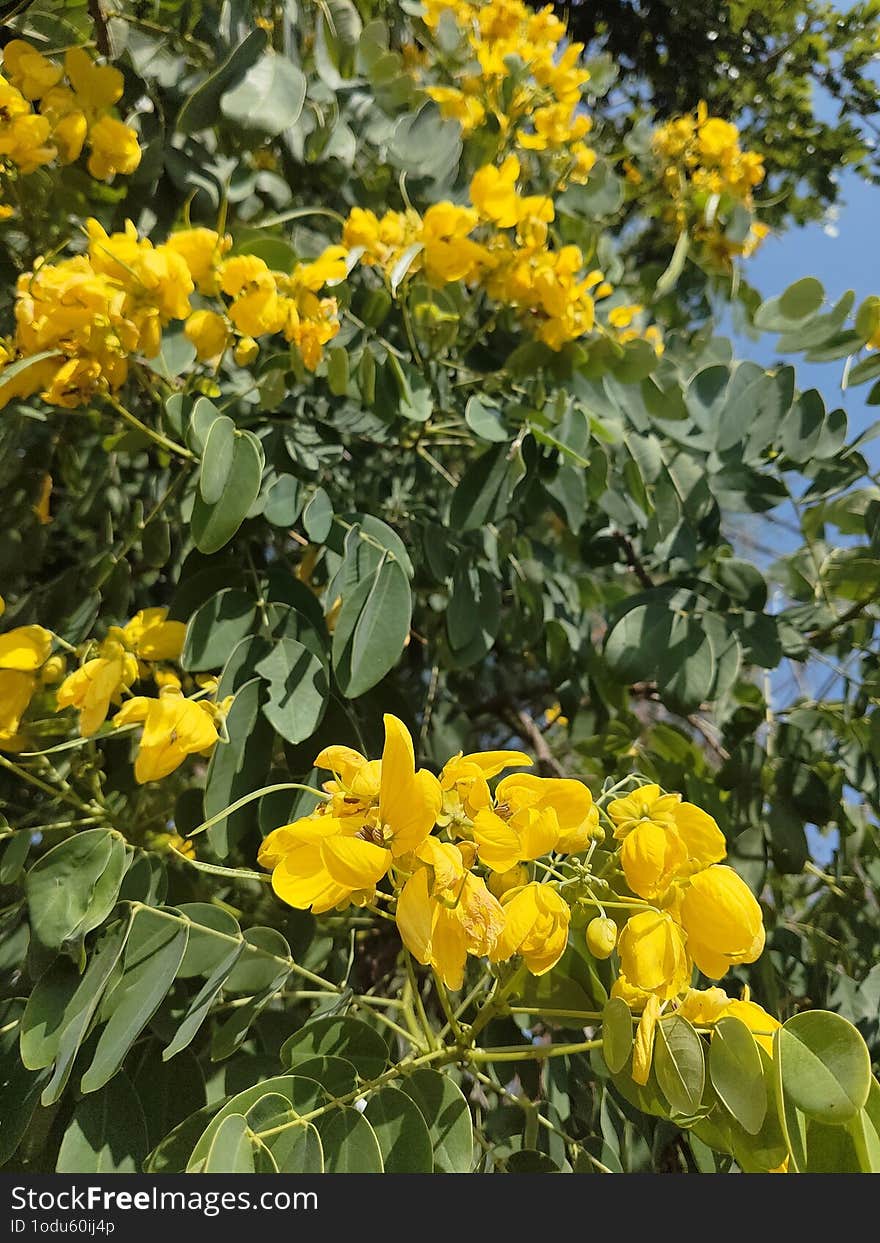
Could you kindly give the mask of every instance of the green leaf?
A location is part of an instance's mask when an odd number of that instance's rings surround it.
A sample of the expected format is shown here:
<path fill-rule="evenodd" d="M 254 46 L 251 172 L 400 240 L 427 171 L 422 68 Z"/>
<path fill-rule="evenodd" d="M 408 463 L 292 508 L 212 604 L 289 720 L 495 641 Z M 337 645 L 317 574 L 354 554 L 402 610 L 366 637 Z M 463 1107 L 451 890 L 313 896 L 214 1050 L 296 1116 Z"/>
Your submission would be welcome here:
<path fill-rule="evenodd" d="M 290 474 L 280 474 L 267 494 L 263 512 L 264 519 L 274 526 L 285 527 L 292 527 L 301 513 L 303 504 L 302 490 L 298 480 Z"/>
<path fill-rule="evenodd" d="M 268 1094 L 277 1094 L 289 1101 L 292 1112 L 297 1116 L 310 1112 L 326 1101 L 326 1094 L 319 1084 L 306 1078 L 284 1075 L 270 1078 L 248 1088 L 230 1098 L 215 1114 L 197 1140 L 187 1163 L 187 1169 L 191 1170 L 206 1158 L 215 1134 L 226 1117 L 235 1114 L 246 1116 L 256 1103 Z"/>
<path fill-rule="evenodd" d="M 57 845 L 35 862 L 28 872 L 25 883 L 32 933 L 45 946 L 59 950 L 65 941 L 98 925 L 106 918 L 116 901 L 126 858 L 124 844 L 118 834 L 106 829 L 92 829 L 81 832 Z M 99 882 L 109 868 L 108 884 L 99 890 Z M 114 841 L 121 847 L 121 857 Z"/>
<path fill-rule="evenodd" d="M 219 814 L 238 799 L 264 785 L 270 764 L 273 733 L 271 727 L 261 711 L 265 684 L 262 679 L 256 678 L 243 685 L 236 695 L 226 719 L 226 729 L 230 741 L 215 746 L 209 765 L 205 788 L 205 814 L 208 819 Z M 232 846 L 256 824 L 257 802 L 242 808 L 219 821 L 207 831 L 213 849 L 221 859 L 226 859 Z"/>
<path fill-rule="evenodd" d="M 468 401 L 465 408 L 465 419 L 469 427 L 480 439 L 493 443 L 507 442 L 510 438 L 510 434 L 503 421 L 500 411 L 492 405 L 485 402 L 476 396 L 472 396 Z"/>
<path fill-rule="evenodd" d="M 433 1149 L 427 1124 L 420 1108 L 412 1098 L 396 1087 L 387 1084 L 371 1096 L 364 1111 L 364 1116 L 372 1127 L 380 1148 L 385 1172 L 390 1174 L 433 1173 Z"/>
<path fill-rule="evenodd" d="M 149 1042 L 145 1053 L 131 1073 L 133 1087 L 139 1096 L 146 1123 L 149 1146 L 154 1148 L 176 1126 L 204 1106 L 206 1102 L 205 1083 L 201 1067 L 195 1055 L 189 1050 L 170 1065 L 165 1065 L 159 1040 Z"/>
<path fill-rule="evenodd" d="M 676 1113 L 689 1117 L 699 1111 L 705 1082 L 705 1063 L 702 1041 L 688 1020 L 674 1013 L 669 1019 L 662 1019 L 657 1025 L 653 1064 L 660 1089 Z"/>
<path fill-rule="evenodd" d="M 411 590 L 406 575 L 398 562 L 383 555 L 373 575 L 361 580 L 352 592 L 344 596 L 333 638 L 333 665 L 340 688 L 347 698 L 357 698 L 379 682 L 394 666 L 399 658 L 409 634 L 412 606 Z"/>
<path fill-rule="evenodd" d="M 316 1056 L 295 1063 L 296 1073 L 320 1083 L 331 1097 L 338 1098 L 346 1096 L 356 1090 L 358 1078 L 357 1071 L 351 1062 L 341 1057 L 333 1056 Z"/>
<path fill-rule="evenodd" d="M 603 1054 L 609 1069 L 613 1074 L 621 1072 L 628 1063 L 634 1044 L 632 1016 L 629 1006 L 622 998 L 613 997 L 608 1000 L 603 1010 L 602 1026 Z"/>
<path fill-rule="evenodd" d="M 222 95 L 231 89 L 258 60 L 266 47 L 267 35 L 260 27 L 253 30 L 216 71 L 207 78 L 185 102 L 177 118 L 176 129 L 183 133 L 193 133 L 216 125 Z"/>
<path fill-rule="evenodd" d="M 448 176 L 457 165 L 461 149 L 460 127 L 455 121 L 443 120 L 435 104 L 427 103 L 416 111 L 407 113 L 397 122 L 389 149 L 390 160 L 397 167 L 412 173 L 433 177 L 437 182 Z"/>
<path fill-rule="evenodd" d="M 482 528 L 488 523 L 497 521 L 507 513 L 513 492 L 525 473 L 521 457 L 517 455 L 511 458 L 507 446 L 500 445 L 487 451 L 467 468 L 453 494 L 450 512 L 450 524 L 462 530 Z"/>
<path fill-rule="evenodd" d="M 23 1065 L 19 1055 L 19 1032 L 17 1019 L 21 1010 L 21 1001 L 0 1002 L 0 1166 L 10 1160 L 30 1125 L 46 1076 L 45 1072 L 31 1072 Z"/>
<path fill-rule="evenodd" d="M 32 838 L 29 832 L 20 830 L 9 839 L 0 860 L 0 885 L 11 885 L 17 883 L 22 872 L 29 852 Z"/>
<path fill-rule="evenodd" d="M 206 1173 L 251 1174 L 255 1173 L 254 1147 L 247 1121 L 241 1114 L 231 1113 L 224 1118 L 213 1135 L 202 1172 Z"/>
<path fill-rule="evenodd" d="M 49 1065 L 55 1063 L 52 1076 L 42 1093 L 42 1104 L 47 1107 L 59 1100 L 66 1086 L 78 1052 L 89 1031 L 92 1021 L 120 961 L 131 927 L 130 919 L 110 927 L 101 937 L 93 953 L 86 970 L 60 1012 L 56 1008 L 60 996 L 55 975 L 41 978 L 29 999 L 22 1031 L 22 1058 Z"/>
<path fill-rule="evenodd" d="M 813 314 L 821 308 L 824 300 L 824 289 L 820 281 L 813 277 L 805 277 L 794 283 L 785 290 L 779 299 L 779 309 L 786 318 L 793 319 L 802 319 Z"/>
<path fill-rule="evenodd" d="M 378 1174 L 383 1172 L 382 1154 L 376 1135 L 363 1114 L 352 1108 L 342 1107 L 315 1121 L 323 1149 L 325 1172 L 333 1174 Z"/>
<path fill-rule="evenodd" d="M 870 1056 L 865 1042 L 855 1027 L 840 1015 L 816 1009 L 798 1014 L 789 1019 L 776 1034 L 776 1038 L 783 1090 L 786 1100 L 809 1118 L 831 1125 L 843 1123 L 855 1116 L 866 1103 L 871 1084 Z"/>
<path fill-rule="evenodd" d="M 56 1173 L 79 1174 L 138 1173 L 148 1150 L 147 1128 L 139 1098 L 126 1074 L 118 1073 L 102 1090 L 84 1098 L 76 1104 L 72 1118 L 63 1136 L 56 1165 Z"/>
<path fill-rule="evenodd" d="M 402 1080 L 399 1087 L 418 1105 L 427 1125 L 433 1149 L 434 1171 L 438 1173 L 470 1173 L 473 1162 L 473 1133 L 470 1112 L 465 1098 L 458 1087 L 448 1076 L 429 1068 L 416 1069 Z"/>
<path fill-rule="evenodd" d="M 302 520 L 305 531 L 311 541 L 321 544 L 328 538 L 333 522 L 333 508 L 329 497 L 323 488 L 318 487 L 305 506 L 302 516 Z"/>
<path fill-rule="evenodd" d="M 219 501 L 225 488 L 232 468 L 235 445 L 235 423 L 225 415 L 219 415 L 212 422 L 208 431 L 203 452 L 199 480 L 199 490 L 202 500 L 208 505 L 214 505 Z"/>
<path fill-rule="evenodd" d="M 324 714 L 329 698 L 330 690 L 324 666 L 303 644 L 289 638 L 282 638 L 256 667 L 256 672 L 269 682 L 269 697 L 262 710 L 265 716 L 278 734 L 293 744 L 303 742 L 315 732 Z"/>
<path fill-rule="evenodd" d="M 238 643 L 253 631 L 256 624 L 256 603 L 250 595 L 236 588 L 227 588 L 210 597 L 191 617 L 188 623 L 181 656 L 181 665 L 186 671 L 194 672 L 221 669 Z"/>
<path fill-rule="evenodd" d="M 176 1126 L 156 1145 L 143 1163 L 143 1172 L 152 1174 L 184 1173 L 193 1148 L 223 1102 L 214 1101 L 191 1115 Z"/>
<path fill-rule="evenodd" d="M 715 682 L 717 669 L 715 648 L 704 618 L 681 611 L 674 611 L 665 604 L 651 602 L 634 605 L 613 625 L 606 640 L 605 657 L 613 671 L 628 682 L 656 681 L 662 695 L 671 705 L 691 710 L 710 698 Z"/>
<path fill-rule="evenodd" d="M 720 1019 L 715 1026 L 710 1043 L 709 1070 L 712 1085 L 721 1102 L 745 1130 L 755 1136 L 761 1130 L 767 1111 L 767 1093 L 760 1050 L 749 1028 L 734 1016 Z"/>
<path fill-rule="evenodd" d="M 213 970 L 180 1019 L 171 1043 L 162 1052 L 163 1061 L 168 1061 L 186 1048 L 193 1040 L 203 1024 L 228 977 L 244 950 L 245 942 L 243 939 L 238 945 L 224 945 L 224 956 L 220 958 Z"/>
<path fill-rule="evenodd" d="M 98 1090 L 115 1075 L 127 1053 L 171 987 L 184 955 L 189 925 L 179 920 L 165 917 L 151 908 L 139 907 L 135 912 L 124 953 L 122 975 L 109 997 L 109 1015 L 100 1035 L 92 1060 L 81 1081 L 81 1091 L 85 1094 Z"/>
<path fill-rule="evenodd" d="M 221 493 L 215 503 L 207 504 L 200 495 L 196 496 L 192 514 L 191 527 L 194 542 L 198 550 L 208 555 L 217 552 L 229 542 L 242 524 L 259 492 L 264 462 L 262 446 L 255 436 L 246 430 L 236 434 L 232 461 Z"/>
<path fill-rule="evenodd" d="M 364 1080 L 371 1080 L 382 1074 L 388 1062 L 388 1048 L 382 1036 L 363 1021 L 345 1016 L 338 1015 L 319 1018 L 308 1022 L 284 1042 L 280 1051 L 281 1062 L 299 1074 L 299 1064 L 317 1056 L 332 1056 L 342 1058 L 351 1063 Z"/>
<path fill-rule="evenodd" d="M 283 55 L 267 50 L 260 59 L 248 69 L 243 79 L 235 86 L 223 94 L 220 101 L 220 112 L 229 120 L 246 129 L 257 130 L 268 136 L 278 135 L 295 124 L 301 115 L 306 93 L 306 80 L 301 70 Z"/>
<path fill-rule="evenodd" d="M 799 464 L 806 463 L 812 460 L 822 438 L 826 415 L 824 401 L 817 390 L 811 389 L 801 394 L 782 422 L 779 433 L 782 450 L 791 461 Z"/>

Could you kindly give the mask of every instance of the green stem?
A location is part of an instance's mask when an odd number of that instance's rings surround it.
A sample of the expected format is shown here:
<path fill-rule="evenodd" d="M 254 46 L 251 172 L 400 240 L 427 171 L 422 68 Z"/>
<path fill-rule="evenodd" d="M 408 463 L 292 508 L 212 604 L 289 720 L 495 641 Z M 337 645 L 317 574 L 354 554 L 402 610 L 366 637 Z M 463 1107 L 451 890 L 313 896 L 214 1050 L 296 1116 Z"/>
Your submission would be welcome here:
<path fill-rule="evenodd" d="M 185 836 L 189 839 L 205 831 L 244 806 L 255 800 L 271 793 L 294 789 L 307 792 L 322 800 L 328 800 L 330 796 L 311 786 L 295 783 L 280 783 L 251 792 L 227 807 L 199 825 Z"/>
<path fill-rule="evenodd" d="M 543 1060 L 550 1057 L 578 1054 L 602 1047 L 604 1041 L 600 1039 L 570 1044 L 544 1045 L 506 1046 L 487 1049 L 472 1049 L 464 1051 L 464 1055 L 468 1061 L 485 1062 L 534 1060 Z"/>
<path fill-rule="evenodd" d="M 106 394 L 105 399 L 123 420 L 167 451 L 188 461 L 195 462 L 199 459 L 188 449 L 148 426 L 127 409 L 112 395 Z"/>
<path fill-rule="evenodd" d="M 460 1056 L 458 1050 L 434 1049 L 415 1058 L 406 1059 L 395 1067 L 347 1094 L 341 1097 L 334 1098 L 325 1105 L 302 1115 L 290 1121 L 257 1133 L 258 1138 L 263 1139 L 279 1134 L 293 1127 L 305 1125 L 335 1108 L 350 1104 L 374 1089 L 385 1085 L 419 1067 L 438 1061 L 452 1062 Z"/>

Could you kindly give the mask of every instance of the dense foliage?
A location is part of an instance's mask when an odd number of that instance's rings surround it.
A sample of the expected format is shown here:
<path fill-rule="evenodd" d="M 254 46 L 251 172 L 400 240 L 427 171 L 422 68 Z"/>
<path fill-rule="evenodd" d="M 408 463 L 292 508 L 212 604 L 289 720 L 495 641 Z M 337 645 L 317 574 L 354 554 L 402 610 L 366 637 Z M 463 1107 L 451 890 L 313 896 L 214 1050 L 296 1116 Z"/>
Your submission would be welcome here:
<path fill-rule="evenodd" d="M 579 1172 L 880 1169 L 879 968 L 880 669 L 873 641 L 880 595 L 880 490 L 867 443 L 789 366 L 740 361 L 714 324 L 736 300 L 785 355 L 827 362 L 880 403 L 880 299 L 830 301 L 811 276 L 763 302 L 740 276 L 767 233 L 760 196 L 792 170 L 755 137 L 779 121 L 752 95 L 748 140 L 708 89 L 653 119 L 644 114 L 644 67 L 571 42 L 552 12 L 505 0 L 81 3 L 34 3 L 13 18 L 0 76 L 0 483 L 7 532 L 0 546 L 0 887 L 0 1159 L 22 1170 Z M 750 541 L 772 521 L 784 524 L 789 549 L 768 571 L 749 557 Z"/>

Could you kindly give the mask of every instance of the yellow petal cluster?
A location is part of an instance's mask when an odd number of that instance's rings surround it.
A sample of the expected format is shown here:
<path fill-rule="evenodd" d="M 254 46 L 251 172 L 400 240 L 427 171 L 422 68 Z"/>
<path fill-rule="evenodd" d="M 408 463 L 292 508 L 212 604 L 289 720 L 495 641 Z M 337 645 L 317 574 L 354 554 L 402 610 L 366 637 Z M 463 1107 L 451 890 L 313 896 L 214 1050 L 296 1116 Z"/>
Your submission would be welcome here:
<path fill-rule="evenodd" d="M 393 291 L 420 273 L 434 287 L 461 281 L 513 313 L 526 331 L 555 351 L 576 340 L 600 331 L 621 340 L 646 335 L 658 349 L 662 348 L 658 329 L 642 332 L 630 326 L 640 307 L 619 307 L 610 313 L 608 325 L 597 323 L 597 303 L 611 294 L 612 288 L 600 270 L 587 270 L 582 252 L 576 245 L 554 246 L 548 227 L 554 219 L 554 206 L 550 196 L 525 194 L 521 188 L 522 166 L 517 155 L 508 155 L 498 167 L 488 163 L 476 171 L 469 186 L 470 207 L 445 201 L 432 205 L 422 216 L 414 210 L 388 211 L 380 217 L 368 209 L 353 207 L 344 225 L 342 241 L 351 261 L 381 269 Z"/>
<path fill-rule="evenodd" d="M 42 54 L 25 41 L 16 38 L 4 47 L 0 82 L 0 160 L 24 176 L 50 163 L 70 164 L 77 160 L 85 149 L 88 153 L 87 166 L 89 174 L 97 180 L 110 180 L 118 173 L 129 175 L 139 168 L 141 149 L 136 132 L 116 116 L 115 107 L 123 95 L 123 76 L 115 67 L 97 64 L 85 49 L 77 47 L 67 50 L 62 65 Z"/>
<path fill-rule="evenodd" d="M 586 181 L 596 157 L 584 140 L 592 125 L 581 106 L 582 93 L 591 75 L 580 61 L 584 45 L 568 40 L 565 27 L 549 6 L 536 12 L 520 0 L 425 0 L 424 22 L 435 35 L 441 22 L 458 25 L 461 41 L 458 55 L 429 58 L 430 72 L 419 62 L 418 75 L 426 94 L 436 102 L 443 116 L 456 119 L 467 137 L 492 118 L 502 138 L 521 150 L 545 154 L 559 180 Z"/>
<path fill-rule="evenodd" d="M 728 266 L 734 256 L 749 257 L 767 235 L 768 228 L 754 219 L 742 241 L 726 236 L 725 223 L 734 207 L 754 212 L 753 190 L 763 181 L 765 174 L 762 156 L 741 147 L 739 130 L 735 125 L 719 117 L 709 115 L 706 104 L 701 102 L 693 113 L 674 118 L 655 129 L 652 140 L 652 151 L 661 187 L 667 198 L 666 217 L 678 232 L 687 227 L 691 237 L 719 265 Z"/>
<path fill-rule="evenodd" d="M 84 254 L 50 263 L 42 259 L 18 280 L 15 305 L 16 331 L 9 348 L 0 349 L 0 409 L 11 400 L 39 394 L 49 404 L 72 409 L 87 403 L 97 394 L 116 393 L 127 380 L 132 355 L 154 358 L 160 351 L 163 329 L 173 321 L 185 321 L 185 331 L 202 361 L 217 363 L 237 335 L 253 344 L 256 337 L 279 333 L 298 347 L 306 368 L 316 369 L 325 344 L 339 331 L 336 300 L 319 294 L 326 282 L 342 280 L 346 273 L 345 250 L 338 246 L 330 247 L 314 262 L 297 264 L 289 274 L 272 271 L 255 255 L 226 256 L 232 240 L 204 227 L 179 231 L 157 244 L 140 236 L 130 220 L 121 232 L 108 234 L 94 218 L 85 222 L 89 245 Z M 195 292 L 216 298 L 215 307 L 193 307 L 191 299 Z M 15 364 L 17 370 L 4 382 L 4 369 Z"/>

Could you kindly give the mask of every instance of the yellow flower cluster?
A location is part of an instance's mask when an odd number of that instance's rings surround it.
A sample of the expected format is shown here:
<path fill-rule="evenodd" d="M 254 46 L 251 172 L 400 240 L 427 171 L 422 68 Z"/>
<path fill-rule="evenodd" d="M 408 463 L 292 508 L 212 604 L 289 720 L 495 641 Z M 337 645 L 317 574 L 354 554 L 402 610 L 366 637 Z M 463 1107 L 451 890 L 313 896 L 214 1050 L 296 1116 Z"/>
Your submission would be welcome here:
<path fill-rule="evenodd" d="M 556 964 L 567 943 L 571 908 L 551 884 L 531 882 L 519 864 L 553 850 L 563 853 L 586 850 L 599 819 L 588 788 L 576 781 L 546 780 L 527 775 L 506 777 L 492 794 L 488 782 L 506 768 L 529 766 L 532 760 L 520 752 L 504 751 L 455 756 L 438 777 L 416 766 L 412 741 L 403 723 L 386 714 L 384 751 L 380 760 L 370 760 L 348 747 L 330 746 L 317 757 L 316 766 L 334 773 L 325 786 L 326 799 L 313 814 L 273 831 L 263 842 L 258 861 L 271 871 L 274 892 L 289 905 L 319 912 L 377 901 L 377 886 L 388 876 L 396 901 L 396 918 L 403 942 L 419 962 L 432 965 L 449 988 L 461 988 L 468 953 L 499 962 L 518 954 L 533 974 L 542 974 Z"/>
<path fill-rule="evenodd" d="M 762 156 L 741 149 L 738 127 L 720 118 L 708 115 L 707 105 L 701 101 L 694 113 L 675 118 L 655 130 L 652 141 L 653 153 L 660 166 L 661 184 L 673 204 L 667 214 L 679 230 L 690 227 L 694 239 L 704 243 L 714 258 L 728 262 L 733 255 L 750 256 L 767 234 L 768 228 L 755 220 L 743 242 L 735 242 L 725 236 L 721 226 L 729 210 L 738 205 L 753 211 L 753 189 L 763 181 L 765 174 Z"/>
<path fill-rule="evenodd" d="M 443 115 L 458 120 L 466 136 L 486 124 L 490 116 L 497 125 L 502 145 L 546 154 L 552 160 L 558 181 L 585 182 L 597 158 L 584 139 L 591 129 L 591 120 L 579 107 L 582 92 L 591 75 L 579 62 L 584 45 L 567 41 L 565 27 L 549 6 L 536 12 L 520 0 L 489 0 L 473 3 L 463 0 L 426 0 L 424 21 L 434 34 L 443 20 L 456 22 L 462 33 L 465 52 L 451 78 L 453 85 L 442 83 L 425 86 L 426 94 L 437 103 Z"/>
<path fill-rule="evenodd" d="M 144 725 L 135 762 L 135 778 L 140 783 L 162 779 L 173 771 L 190 755 L 209 755 L 220 735 L 220 727 L 231 700 L 218 703 L 206 698 L 186 698 L 178 673 L 164 666 L 179 659 L 185 634 L 185 624 L 167 620 L 167 609 L 152 608 L 139 611 L 124 627 L 110 627 L 106 638 L 96 647 L 90 645 L 84 662 L 64 679 L 57 691 L 57 710 L 72 706 L 79 711 L 79 732 L 84 738 L 94 735 L 107 718 L 113 705 L 123 704 L 113 718 L 113 726 L 120 727 L 140 723 Z M 123 696 L 135 682 L 153 677 L 159 689 L 158 697 L 135 696 L 122 703 Z M 201 687 L 203 692 L 216 692 L 216 684 L 212 679 Z"/>
<path fill-rule="evenodd" d="M 118 173 L 132 174 L 140 163 L 141 151 L 136 132 L 117 118 L 113 108 L 123 94 L 123 76 L 115 67 L 98 65 L 83 48 L 72 48 L 65 54 L 63 65 L 49 59 L 22 40 L 12 40 L 3 51 L 0 85 L 0 172 L 27 175 L 57 160 L 62 164 L 74 163 L 87 147 L 89 173 L 98 180 L 108 180 Z M 8 218 L 13 212 L 9 205 L 0 206 L 0 219 Z"/>
<path fill-rule="evenodd" d="M 639 1009 L 653 996 L 660 1001 L 672 1000 L 688 990 L 694 964 L 709 978 L 721 979 L 732 965 L 755 961 L 763 950 L 765 936 L 760 906 L 738 873 L 719 862 L 726 857 L 726 843 L 712 816 L 675 794 L 663 793 L 657 785 L 646 785 L 609 804 L 607 811 L 614 826 L 613 837 L 620 842 L 619 863 L 628 888 L 647 905 L 629 918 L 621 933 L 618 944 L 621 971 L 613 993 Z"/>
<path fill-rule="evenodd" d="M 16 329 L 12 342 L 0 343 L 0 409 L 13 399 L 40 394 L 48 404 L 75 409 L 100 393 L 116 393 L 127 379 L 131 357 L 155 358 L 161 347 L 162 329 L 174 320 L 185 321 L 185 330 L 200 359 L 217 362 L 236 337 L 235 358 L 240 365 L 252 361 L 258 350 L 254 337 L 279 333 L 298 346 L 306 366 L 313 370 L 320 360 L 322 347 L 339 329 L 334 298 L 320 298 L 317 291 L 328 281 L 344 279 L 346 269 L 343 248 L 333 247 L 313 263 L 300 264 L 288 275 L 271 271 L 263 260 L 251 255 L 226 256 L 232 240 L 206 228 L 180 230 L 158 245 L 140 236 L 130 220 L 123 231 L 109 235 L 95 219 L 87 220 L 88 247 L 86 253 L 51 263 L 42 260 L 19 278 L 15 303 Z M 191 297 L 196 290 L 205 298 L 227 296 L 221 311 L 192 307 Z M 15 372 L 4 383 L 3 368 L 18 363 Z"/>
<path fill-rule="evenodd" d="M 469 186 L 470 207 L 444 201 L 430 206 L 423 216 L 411 209 L 402 212 L 388 211 L 381 218 L 360 207 L 351 210 L 343 230 L 343 244 L 352 259 L 381 268 L 394 287 L 420 272 L 434 286 L 460 281 L 483 289 L 494 302 L 512 309 L 532 335 L 555 351 L 597 329 L 624 340 L 643 334 L 657 347 L 661 344 L 657 329 L 641 334 L 630 325 L 642 308 L 634 306 L 616 307 L 608 317 L 608 325 L 597 325 L 595 304 L 613 291 L 600 270 L 586 271 L 583 254 L 577 246 L 552 247 L 547 226 L 554 220 L 554 204 L 548 196 L 523 194 L 518 185 L 522 169 L 517 155 L 509 155 L 498 168 L 489 164 L 476 171 Z"/>
<path fill-rule="evenodd" d="M 595 896 L 589 861 L 598 843 L 606 842 L 598 807 L 582 782 L 515 772 L 490 785 L 504 770 L 531 766 L 529 756 L 517 751 L 482 752 L 450 758 L 438 777 L 416 766 L 411 736 L 397 717 L 385 715 L 385 745 L 381 759 L 372 761 L 348 747 L 332 746 L 319 753 L 314 764 L 333 773 L 315 812 L 268 834 L 258 854 L 261 865 L 272 871 L 273 890 L 290 906 L 320 912 L 391 901 L 403 943 L 419 962 L 431 965 L 449 988 L 461 988 L 468 954 L 500 963 L 518 955 L 531 974 L 540 975 L 556 966 L 568 943 L 572 906 L 599 907 L 602 915 L 587 928 L 587 946 L 596 958 L 607 959 L 617 949 L 619 964 L 612 992 L 652 1018 L 668 1003 L 694 1006 L 691 982 L 694 965 L 710 978 L 720 979 L 733 964 L 755 961 L 764 947 L 761 908 L 738 874 L 718 862 L 726 856 L 725 841 L 713 818 L 697 807 L 648 784 L 610 803 L 604 816 L 612 830 L 610 845 L 627 886 L 607 906 L 633 911 L 620 932 Z M 715 1017 L 734 1012 L 717 1004 L 721 990 L 709 990 Z"/>

